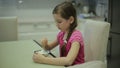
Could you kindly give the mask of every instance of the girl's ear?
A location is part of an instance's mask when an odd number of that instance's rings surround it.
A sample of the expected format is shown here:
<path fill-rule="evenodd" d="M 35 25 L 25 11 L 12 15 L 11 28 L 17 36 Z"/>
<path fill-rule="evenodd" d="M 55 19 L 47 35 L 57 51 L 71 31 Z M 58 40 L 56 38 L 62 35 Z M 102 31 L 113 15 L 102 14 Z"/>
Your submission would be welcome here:
<path fill-rule="evenodd" d="M 71 25 L 74 21 L 74 17 L 72 16 L 70 16 L 69 21 Z"/>

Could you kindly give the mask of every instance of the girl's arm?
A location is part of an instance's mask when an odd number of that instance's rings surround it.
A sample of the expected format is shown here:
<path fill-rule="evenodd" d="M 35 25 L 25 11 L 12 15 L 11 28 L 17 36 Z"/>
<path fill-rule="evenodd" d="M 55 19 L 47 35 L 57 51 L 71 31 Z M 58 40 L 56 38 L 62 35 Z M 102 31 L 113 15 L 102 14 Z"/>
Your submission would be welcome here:
<path fill-rule="evenodd" d="M 67 65 L 72 65 L 72 64 L 76 58 L 78 54 L 80 47 L 80 46 L 79 42 L 73 42 L 71 46 L 71 48 L 67 56 L 65 57 L 54 58 L 44 57 L 42 61 L 42 63 L 48 64 L 59 65 L 64 65 L 62 66 Z M 40 61 L 41 61 L 41 60 L 40 59 Z"/>
<path fill-rule="evenodd" d="M 41 44 L 44 46 L 42 47 L 48 50 L 52 50 L 51 49 L 58 45 L 58 43 L 57 39 L 50 43 L 48 43 L 48 41 L 46 38 L 42 39 Z"/>

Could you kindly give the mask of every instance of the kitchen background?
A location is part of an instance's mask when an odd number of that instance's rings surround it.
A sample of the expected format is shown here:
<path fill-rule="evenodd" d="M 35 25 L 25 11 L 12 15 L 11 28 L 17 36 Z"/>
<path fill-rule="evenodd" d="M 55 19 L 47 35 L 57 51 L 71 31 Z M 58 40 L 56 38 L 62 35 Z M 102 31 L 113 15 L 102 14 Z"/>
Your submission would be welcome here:
<path fill-rule="evenodd" d="M 53 8 L 59 3 L 64 1 L 66 0 L 33 0 L 35 1 L 31 0 L 0 0 L 0 17 L 4 17 L 17 16 L 18 18 L 18 39 L 20 40 L 29 39 L 33 39 L 42 38 L 38 36 L 42 33 L 44 35 L 51 33 L 53 33 L 45 29 L 51 29 L 50 31 L 56 32 L 57 28 L 53 26 L 55 26 L 56 25 L 52 25 L 54 21 L 52 13 Z M 106 0 L 70 0 L 68 1 L 72 1 L 75 6 L 77 10 L 78 17 L 83 18 L 89 18 L 90 16 L 94 16 L 96 15 L 101 17 L 95 19 L 100 20 L 104 20 L 104 18 L 107 18 L 108 8 L 108 1 Z M 90 12 L 89 10 L 90 8 Z M 49 36 L 48 34 L 47 36 Z M 52 23 L 49 23 L 50 22 Z"/>

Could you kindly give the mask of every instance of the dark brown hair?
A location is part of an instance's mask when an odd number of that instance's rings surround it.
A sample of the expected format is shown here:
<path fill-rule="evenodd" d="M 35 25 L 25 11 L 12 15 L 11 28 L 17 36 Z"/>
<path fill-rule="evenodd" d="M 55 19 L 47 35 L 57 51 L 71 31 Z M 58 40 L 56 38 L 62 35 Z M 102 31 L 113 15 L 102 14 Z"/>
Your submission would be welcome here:
<path fill-rule="evenodd" d="M 68 35 L 66 41 L 68 41 L 73 31 L 77 26 L 77 20 L 76 11 L 73 5 L 71 4 L 73 3 L 68 2 L 64 2 L 60 4 L 59 4 L 54 8 L 52 13 L 55 14 L 60 14 L 62 18 L 66 19 L 67 21 L 72 15 L 74 17 L 74 21 L 73 22 L 70 26 Z M 62 50 L 61 56 L 65 56 L 66 48 L 66 44 L 65 41 L 61 49 L 61 52 Z"/>
<path fill-rule="evenodd" d="M 60 14 L 62 18 L 66 19 L 66 20 L 70 18 L 72 15 L 74 17 L 74 21 L 70 26 L 68 35 L 66 40 L 68 41 L 73 31 L 77 26 L 77 20 L 76 11 L 74 7 L 71 2 L 65 2 L 67 1 L 64 2 L 60 4 L 59 4 L 54 8 L 52 13 L 55 14 Z"/>

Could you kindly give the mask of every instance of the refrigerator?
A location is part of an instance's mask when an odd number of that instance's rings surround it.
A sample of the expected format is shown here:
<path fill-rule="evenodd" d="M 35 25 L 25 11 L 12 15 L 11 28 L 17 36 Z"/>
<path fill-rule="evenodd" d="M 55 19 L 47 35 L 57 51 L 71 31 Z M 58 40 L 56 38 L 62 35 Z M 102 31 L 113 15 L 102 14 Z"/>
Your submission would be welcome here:
<path fill-rule="evenodd" d="M 120 56 L 120 7 L 119 9 L 120 5 L 120 0 L 109 0 L 109 5 L 108 9 L 109 7 L 108 12 L 108 21 L 111 25 L 110 32 L 109 40 L 108 49 L 108 54 L 110 57 L 115 56 Z"/>

